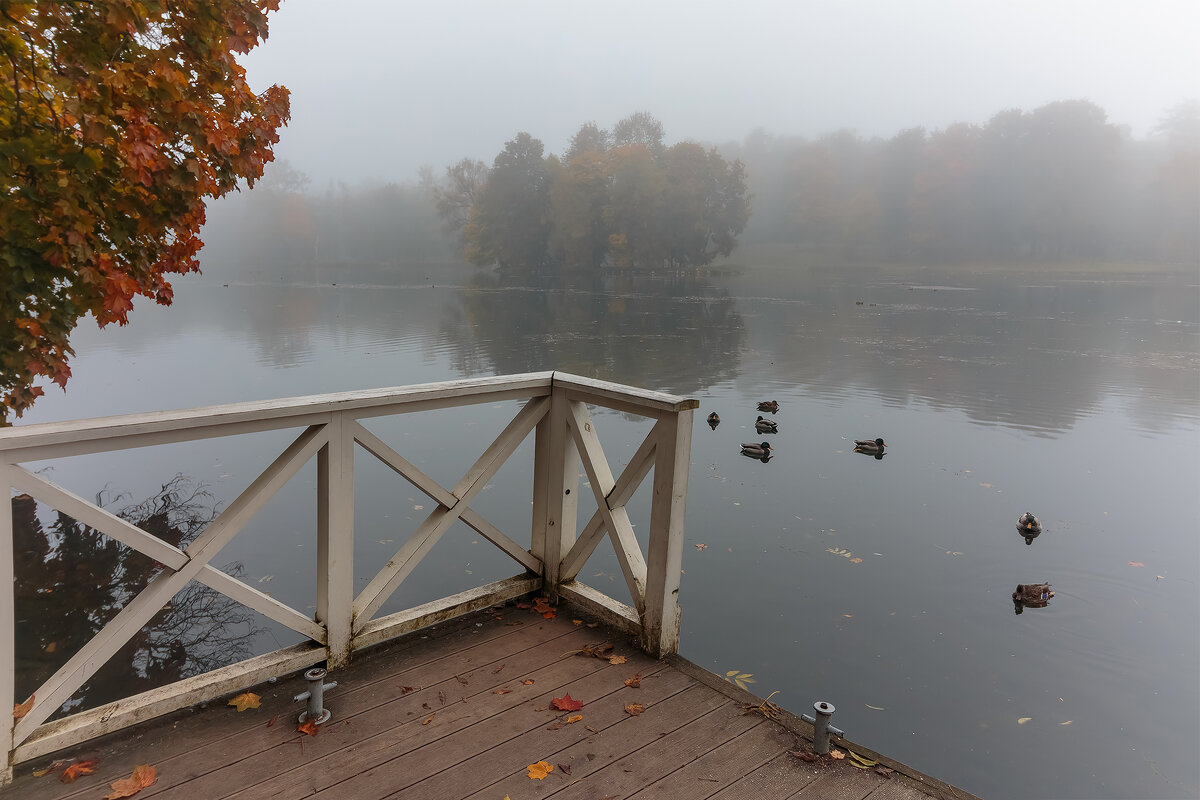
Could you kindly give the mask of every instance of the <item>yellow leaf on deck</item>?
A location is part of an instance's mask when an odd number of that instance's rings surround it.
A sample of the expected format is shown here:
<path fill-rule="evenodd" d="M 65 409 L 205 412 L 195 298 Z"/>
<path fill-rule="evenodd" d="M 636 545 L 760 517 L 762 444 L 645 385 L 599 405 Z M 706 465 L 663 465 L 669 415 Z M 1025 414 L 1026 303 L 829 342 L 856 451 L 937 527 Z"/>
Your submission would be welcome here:
<path fill-rule="evenodd" d="M 32 709 L 35 699 L 35 695 L 31 694 L 25 702 L 14 705 L 13 718 L 17 720 L 21 719 L 26 716 L 28 712 Z"/>
<path fill-rule="evenodd" d="M 554 766 L 545 761 L 540 761 L 533 764 L 527 765 L 528 775 L 530 779 L 542 780 L 548 776 L 554 770 Z"/>
<path fill-rule="evenodd" d="M 616 655 L 618 656 L 611 656 L 608 660 L 610 664 L 617 665 L 626 663 L 627 659 L 623 656 Z"/>
<path fill-rule="evenodd" d="M 231 699 L 228 703 L 228 705 L 236 707 L 239 713 L 247 709 L 252 709 L 259 708 L 261 697 L 253 692 L 246 692 Z"/>
<path fill-rule="evenodd" d="M 567 724 L 571 724 L 582 720 L 584 716 L 580 715 L 571 715 L 566 719 Z"/>

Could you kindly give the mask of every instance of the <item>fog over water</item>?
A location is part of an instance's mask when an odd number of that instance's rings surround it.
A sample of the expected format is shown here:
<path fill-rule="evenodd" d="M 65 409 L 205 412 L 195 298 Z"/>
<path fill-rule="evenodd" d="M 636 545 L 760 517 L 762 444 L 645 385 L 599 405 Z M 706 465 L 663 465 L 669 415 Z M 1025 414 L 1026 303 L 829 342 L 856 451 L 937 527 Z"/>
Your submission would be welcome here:
<path fill-rule="evenodd" d="M 812 2 L 611 2 L 601 6 L 545 2 L 489 2 L 397 3 L 380 0 L 330 4 L 310 0 L 288 0 L 271 19 L 270 39 L 243 59 L 256 90 L 280 82 L 291 89 L 293 117 L 277 153 L 313 177 L 316 188 L 330 181 L 409 180 L 423 163 L 439 169 L 465 156 L 490 161 L 502 142 L 524 129 L 546 142 L 548 152 L 561 153 L 579 124 L 590 119 L 605 127 L 639 109 L 656 114 L 672 140 L 690 139 L 713 143 L 740 140 L 757 127 L 779 135 L 819 136 L 842 128 L 885 139 L 916 125 L 936 130 L 956 122 L 982 123 L 1004 108 L 1030 109 L 1060 99 L 1093 101 L 1137 137 L 1148 135 L 1169 108 L 1200 93 L 1200 48 L 1194 47 L 1200 6 L 1188 0 L 1150 0 L 1138 3 L 1018 0 L 966 4 L 949 0 L 897 3 L 879 0 L 849 4 Z"/>

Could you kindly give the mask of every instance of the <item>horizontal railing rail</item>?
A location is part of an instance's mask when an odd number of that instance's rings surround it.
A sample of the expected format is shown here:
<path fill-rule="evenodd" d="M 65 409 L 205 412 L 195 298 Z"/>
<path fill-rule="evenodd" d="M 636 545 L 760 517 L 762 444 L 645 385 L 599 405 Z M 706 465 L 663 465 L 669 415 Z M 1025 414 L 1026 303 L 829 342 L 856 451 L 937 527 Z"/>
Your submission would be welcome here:
<path fill-rule="evenodd" d="M 562 596 L 639 637 L 642 648 L 658 657 L 678 650 L 678 593 L 694 400 L 557 372 L 544 372 L 0 429 L 0 480 L 10 501 L 8 513 L 0 514 L 0 708 L 20 708 L 0 730 L 7 780 L 15 765 L 100 735 L 324 661 L 331 669 L 346 665 L 354 651 L 447 619 L 541 589 L 555 602 Z M 161 567 L 100 631 L 27 698 L 16 697 L 13 500 L 25 494 L 154 560 Z M 25 467 L 25 463 L 288 428 L 303 429 L 261 474 L 185 547 L 175 547 Z M 93 709 L 48 721 L 106 662 L 193 580 L 305 637 L 307 642 L 252 658 Z M 315 614 L 303 613 L 211 565 L 214 558 L 303 466 L 315 458 L 317 466 L 317 565 Z M 498 401 L 524 401 L 516 414 L 453 487 L 442 486 L 359 421 L 366 418 Z M 437 504 L 361 591 L 354 593 L 354 455 L 356 447 L 370 454 Z M 461 520 L 523 568 L 519 575 L 382 617 L 375 615 L 456 520 Z M 534 436 L 533 517 L 527 548 L 471 507 L 472 501 L 531 432 Z M 655 423 L 619 476 L 613 475 L 587 407 L 598 406 L 653 419 Z M 629 592 L 628 604 L 576 581 L 577 575 L 606 533 L 611 540 Z M 624 506 L 653 471 L 648 547 L 643 554 Z M 580 532 L 576 530 L 579 467 L 582 463 L 598 508 Z"/>

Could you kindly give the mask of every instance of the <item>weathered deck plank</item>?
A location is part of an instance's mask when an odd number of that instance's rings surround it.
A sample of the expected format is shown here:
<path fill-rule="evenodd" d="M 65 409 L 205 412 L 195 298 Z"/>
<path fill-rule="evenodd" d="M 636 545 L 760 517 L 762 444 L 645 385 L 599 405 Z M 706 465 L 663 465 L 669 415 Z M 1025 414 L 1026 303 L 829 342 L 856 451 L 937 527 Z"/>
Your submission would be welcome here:
<path fill-rule="evenodd" d="M 101 796 L 110 781 L 129 774 L 137 763 L 155 764 L 160 780 L 137 796 L 167 800 L 297 800 L 308 798 L 368 800 L 495 800 L 507 795 L 516 800 L 621 797 L 642 800 L 677 797 L 718 800 L 771 797 L 894 800 L 923 800 L 929 796 L 967 800 L 970 796 L 915 773 L 888 778 L 838 762 L 806 763 L 788 754 L 805 734 L 790 717 L 782 724 L 744 710 L 747 694 L 676 658 L 655 662 L 620 633 L 573 624 L 568 612 L 551 621 L 510 605 L 501 612 L 480 612 L 358 657 L 352 667 L 330 677 L 339 683 L 325 698 L 335 717 L 313 738 L 296 732 L 294 695 L 305 688 L 298 678 L 259 688 L 263 707 L 241 714 L 218 704 L 112 735 L 66 756 L 99 758 L 98 772 L 66 786 L 51 776 L 32 778 L 30 764 L 0 796 L 36 800 Z M 584 703 L 581 720 L 565 725 L 567 714 L 550 708 L 551 699 L 567 694 Z M 608 640 L 625 662 L 571 655 L 585 646 Z M 530 780 L 525 767 L 542 759 L 556 768 L 545 780 Z M 624 711 L 627 703 L 641 703 L 645 710 L 636 716 Z M 641 687 L 627 687 L 623 680 L 639 672 Z"/>

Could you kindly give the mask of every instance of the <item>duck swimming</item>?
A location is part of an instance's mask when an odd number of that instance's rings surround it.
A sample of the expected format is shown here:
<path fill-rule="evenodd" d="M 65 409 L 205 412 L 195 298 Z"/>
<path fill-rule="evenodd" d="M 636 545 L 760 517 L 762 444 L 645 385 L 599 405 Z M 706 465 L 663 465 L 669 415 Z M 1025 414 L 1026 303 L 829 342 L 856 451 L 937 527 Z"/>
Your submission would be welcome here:
<path fill-rule="evenodd" d="M 769 457 L 773 449 L 769 443 L 764 441 L 760 443 L 741 443 L 741 450 L 742 454 L 754 458 L 762 458 Z"/>
<path fill-rule="evenodd" d="M 1034 607 L 1046 607 L 1050 598 L 1054 597 L 1054 592 L 1050 587 L 1050 583 L 1040 583 L 1036 584 L 1018 584 L 1012 595 L 1013 602 L 1019 606 Z"/>
<path fill-rule="evenodd" d="M 855 440 L 855 450 L 859 452 L 875 454 L 884 452 L 886 445 L 882 438 L 878 438 L 874 440 Z"/>
<path fill-rule="evenodd" d="M 1016 527 L 1024 533 L 1031 533 L 1035 535 L 1041 533 L 1043 528 L 1039 520 L 1031 512 L 1025 512 L 1019 519 Z"/>
<path fill-rule="evenodd" d="M 774 400 L 770 401 L 761 401 L 757 403 L 757 410 L 774 414 L 779 410 L 779 403 Z"/>
<path fill-rule="evenodd" d="M 711 429 L 714 429 L 719 425 L 721 420 L 719 416 L 716 412 L 712 412 L 707 416 L 707 421 Z"/>
<path fill-rule="evenodd" d="M 764 419 L 760 414 L 757 418 L 755 425 L 756 431 L 760 433 L 777 433 L 777 423 L 773 421 Z"/>

